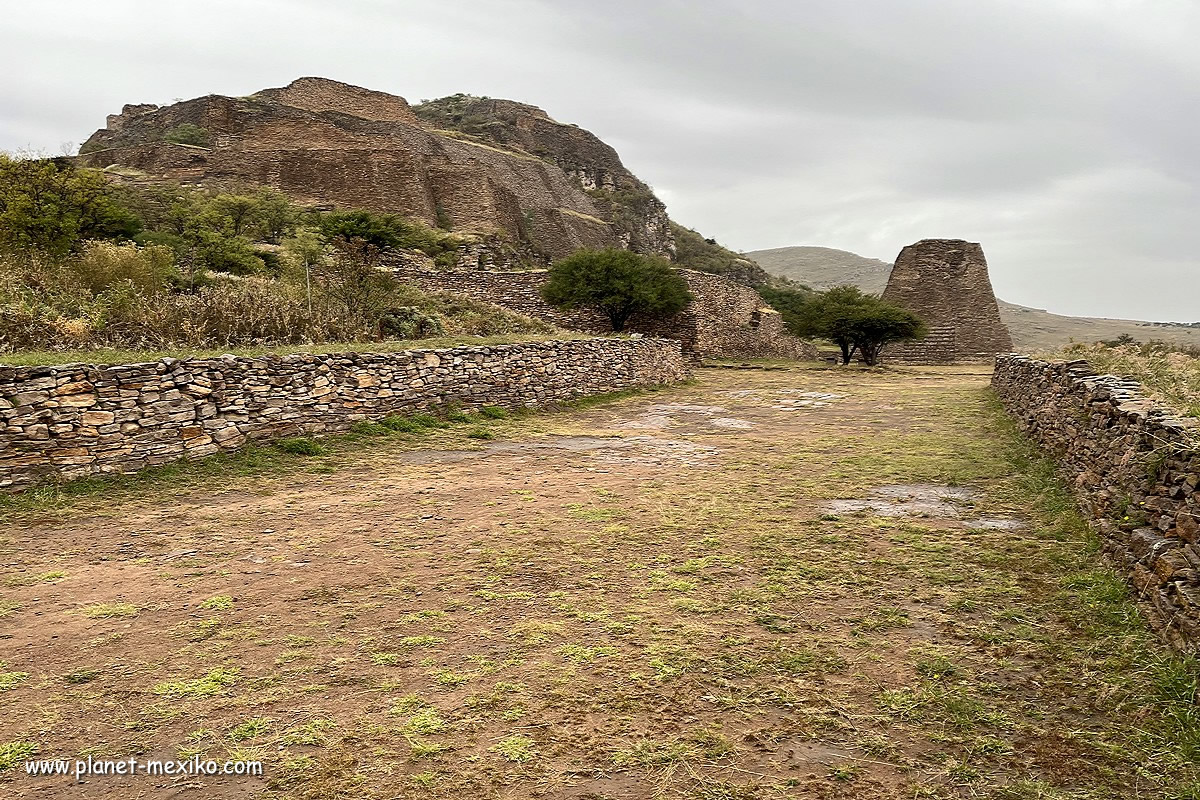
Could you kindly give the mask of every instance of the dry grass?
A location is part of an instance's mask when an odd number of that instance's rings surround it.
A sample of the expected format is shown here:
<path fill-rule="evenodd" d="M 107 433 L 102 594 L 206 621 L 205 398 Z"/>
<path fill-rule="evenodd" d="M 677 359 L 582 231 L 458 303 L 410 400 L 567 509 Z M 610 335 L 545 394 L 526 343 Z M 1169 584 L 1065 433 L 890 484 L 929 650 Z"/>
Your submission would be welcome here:
<path fill-rule="evenodd" d="M 0 364 L 18 366 L 45 365 L 76 363 L 105 364 L 124 364 L 158 360 L 165 357 L 182 358 L 211 358 L 226 354 L 249 357 L 271 354 L 366 352 L 364 353 L 387 353 L 415 349 L 425 349 L 467 346 L 479 346 L 593 338 L 588 334 L 560 331 L 552 333 L 520 333 L 486 336 L 458 335 L 405 340 L 353 342 L 335 342 L 247 347 L 213 348 L 127 349 L 102 349 L 30 351 L 0 355 Z"/>
<path fill-rule="evenodd" d="M 1050 358 L 1084 358 L 1099 372 L 1135 379 L 1141 382 L 1148 395 L 1190 416 L 1200 416 L 1200 358 L 1163 347 L 1132 344 L 1112 347 L 1102 344 L 1076 345 L 1050 355 Z"/>

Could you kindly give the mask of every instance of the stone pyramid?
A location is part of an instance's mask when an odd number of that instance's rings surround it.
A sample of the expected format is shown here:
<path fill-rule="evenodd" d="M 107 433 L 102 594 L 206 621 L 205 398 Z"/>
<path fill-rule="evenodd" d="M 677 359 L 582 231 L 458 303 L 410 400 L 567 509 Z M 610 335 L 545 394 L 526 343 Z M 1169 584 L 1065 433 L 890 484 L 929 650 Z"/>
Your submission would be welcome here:
<path fill-rule="evenodd" d="M 986 259 L 980 244 L 953 239 L 927 239 L 905 247 L 897 257 L 882 298 L 921 316 L 930 331 L 924 340 L 888 345 L 883 354 L 884 360 L 895 363 L 940 364 L 987 360 L 999 353 L 1012 351 L 1012 338 L 1000 318 L 999 309 L 989 278 Z"/>

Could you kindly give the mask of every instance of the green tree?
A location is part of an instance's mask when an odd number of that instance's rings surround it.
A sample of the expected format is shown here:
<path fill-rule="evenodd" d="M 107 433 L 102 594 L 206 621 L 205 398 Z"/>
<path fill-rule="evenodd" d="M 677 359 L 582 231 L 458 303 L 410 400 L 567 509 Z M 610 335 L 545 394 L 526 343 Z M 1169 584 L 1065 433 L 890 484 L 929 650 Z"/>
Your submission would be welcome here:
<path fill-rule="evenodd" d="M 11 250 L 32 249 L 56 255 L 66 254 L 88 239 L 129 239 L 140 230 L 141 224 L 137 217 L 118 200 L 117 193 L 104 175 L 97 170 L 81 169 L 55 159 L 20 159 L 0 154 L 0 248 Z"/>
<path fill-rule="evenodd" d="M 307 307 L 312 312 L 312 270 L 325 263 L 327 255 L 327 246 L 313 228 L 301 228 L 295 231 L 295 235 L 283 242 L 283 249 L 287 263 L 294 266 L 298 272 L 303 272 Z"/>
<path fill-rule="evenodd" d="M 163 136 L 164 140 L 172 143 L 208 147 L 211 143 L 211 137 L 208 130 L 191 123 L 183 123 L 168 130 Z"/>
<path fill-rule="evenodd" d="M 295 231 L 298 221 L 299 214 L 287 197 L 278 192 L 268 189 L 261 189 L 255 194 L 254 231 L 257 237 L 271 243 L 277 243 Z"/>
<path fill-rule="evenodd" d="M 219 221 L 214 227 L 219 227 L 226 234 L 233 237 L 241 236 L 246 233 L 256 221 L 258 206 L 257 198 L 253 196 L 222 193 L 212 198 L 208 205 L 210 212 L 216 215 Z"/>
<path fill-rule="evenodd" d="M 601 311 L 608 317 L 614 331 L 622 331 L 630 317 L 636 313 L 665 317 L 681 311 L 692 298 L 682 277 L 663 259 L 645 256 L 626 250 L 612 248 L 603 250 L 581 250 L 553 264 L 541 294 L 550 304 L 562 309 L 591 308 Z"/>
<path fill-rule="evenodd" d="M 390 214 L 379 214 L 363 210 L 327 212 L 319 217 L 318 225 L 321 235 L 329 242 L 360 240 L 385 252 L 396 249 L 406 249 L 419 250 L 434 258 L 442 253 L 456 250 L 461 242 L 459 238 L 440 230 L 436 230 L 418 221 Z"/>
<path fill-rule="evenodd" d="M 808 304 L 816 294 L 812 289 L 801 285 L 788 286 L 772 285 L 761 285 L 756 288 L 761 297 L 774 309 L 779 313 L 787 329 L 794 335 L 808 337 L 813 334 L 805 326 Z"/>
<path fill-rule="evenodd" d="M 883 347 L 890 342 L 920 338 L 926 331 L 921 320 L 910 312 L 851 286 L 836 286 L 815 295 L 793 310 L 794 315 L 793 332 L 803 336 L 827 339 L 837 345 L 841 351 L 843 364 L 849 363 L 857 351 L 866 365 L 877 365 Z"/>
<path fill-rule="evenodd" d="M 331 245 L 331 256 L 313 269 L 313 275 L 327 296 L 343 306 L 352 319 L 363 322 L 379 332 L 381 319 L 394 303 L 398 284 L 392 273 L 381 267 L 381 251 L 379 247 L 362 239 L 337 239 Z"/>

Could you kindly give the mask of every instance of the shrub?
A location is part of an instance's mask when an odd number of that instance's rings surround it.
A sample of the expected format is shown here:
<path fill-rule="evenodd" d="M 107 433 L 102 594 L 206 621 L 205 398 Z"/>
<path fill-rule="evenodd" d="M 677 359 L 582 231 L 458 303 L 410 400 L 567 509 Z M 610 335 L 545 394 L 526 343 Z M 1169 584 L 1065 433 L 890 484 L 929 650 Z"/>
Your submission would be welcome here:
<path fill-rule="evenodd" d="M 490 419 L 501 419 L 509 417 L 509 413 L 506 409 L 496 406 L 484 406 L 479 409 L 480 416 Z"/>
<path fill-rule="evenodd" d="M 432 228 L 418 221 L 394 215 L 378 214 L 363 210 L 327 212 L 319 217 L 318 226 L 321 235 L 332 244 L 359 241 L 385 252 L 398 249 L 418 250 L 432 257 L 447 253 L 456 253 L 462 240 L 443 231 Z"/>
<path fill-rule="evenodd" d="M 208 147 L 211 143 L 211 137 L 208 130 L 191 123 L 182 123 L 164 132 L 163 141 L 179 144 Z"/>
<path fill-rule="evenodd" d="M 392 307 L 383 313 L 380 319 L 380 332 L 385 337 L 401 339 L 416 339 L 444 335 L 445 331 L 440 318 L 413 306 Z"/>
<path fill-rule="evenodd" d="M 408 433 L 415 433 L 424 429 L 423 425 L 407 417 L 401 416 L 389 416 L 381 421 L 380 424 L 392 431 Z"/>
<path fill-rule="evenodd" d="M 389 427 L 377 422 L 364 420 L 354 423 L 350 429 L 352 433 L 367 436 L 382 436 L 387 435 L 390 431 Z"/>
<path fill-rule="evenodd" d="M 856 350 L 867 365 L 876 366 L 883 346 L 890 342 L 918 338 L 924 335 L 925 329 L 921 320 L 908 311 L 851 286 L 838 286 L 814 295 L 794 310 L 794 330 L 800 335 L 827 339 L 838 345 L 842 353 L 842 363 L 849 363 Z"/>
<path fill-rule="evenodd" d="M 85 243 L 77 259 L 73 261 L 72 268 L 80 283 L 94 294 L 98 295 L 124 281 L 140 292 L 161 292 L 178 276 L 171 249 L 158 245 L 139 247 L 133 244 L 121 244 L 103 241 L 93 241 Z"/>
<path fill-rule="evenodd" d="M 683 279 L 665 260 L 643 256 L 626 250 L 612 248 L 604 250 L 581 250 L 554 264 L 542 289 L 542 296 L 551 304 L 562 309 L 593 308 L 607 315 L 614 331 L 623 331 L 630 316 L 637 313 L 658 317 L 670 316 L 682 310 L 692 298 Z"/>

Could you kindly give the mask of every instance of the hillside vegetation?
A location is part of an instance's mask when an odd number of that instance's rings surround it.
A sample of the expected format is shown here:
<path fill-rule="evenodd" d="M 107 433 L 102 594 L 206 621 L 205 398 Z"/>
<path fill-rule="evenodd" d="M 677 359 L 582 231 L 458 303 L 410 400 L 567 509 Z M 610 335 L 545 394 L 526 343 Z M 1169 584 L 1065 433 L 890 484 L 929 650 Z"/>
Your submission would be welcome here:
<path fill-rule="evenodd" d="M 486 304 L 449 295 L 431 295 L 399 283 L 380 265 L 388 254 L 403 254 L 440 264 L 454 264 L 463 238 L 401 217 L 360 212 L 316 212 L 293 204 L 278 193 L 262 190 L 246 194 L 209 192 L 175 186 L 140 188 L 114 186 L 102 173 L 54 160 L 18 160 L 0 156 L 0 352 L 112 348 L 141 349 L 194 348 L 403 339 L 445 335 L 487 335 L 549 331 L 550 326 Z"/>

